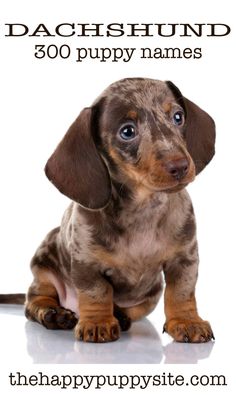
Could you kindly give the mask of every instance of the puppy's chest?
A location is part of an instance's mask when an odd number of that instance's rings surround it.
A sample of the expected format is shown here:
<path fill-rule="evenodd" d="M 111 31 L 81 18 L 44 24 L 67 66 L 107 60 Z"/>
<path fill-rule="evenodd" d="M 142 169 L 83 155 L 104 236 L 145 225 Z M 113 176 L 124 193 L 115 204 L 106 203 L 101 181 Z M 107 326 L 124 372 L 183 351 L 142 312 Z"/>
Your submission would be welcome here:
<path fill-rule="evenodd" d="M 145 262 L 149 262 L 153 260 L 158 260 L 158 256 L 162 256 L 162 251 L 165 249 L 168 242 L 162 230 L 158 231 L 155 227 L 152 226 L 141 229 L 133 230 L 132 229 L 119 239 L 117 243 L 113 246 L 114 248 L 112 252 L 114 256 L 128 264 L 128 262 L 132 263 L 134 262 L 138 263 L 139 261 L 143 263 Z"/>
<path fill-rule="evenodd" d="M 98 260 L 103 268 L 109 272 L 127 273 L 129 276 L 134 278 L 134 283 L 145 272 L 151 272 L 153 268 L 158 269 L 166 255 L 166 253 L 170 248 L 171 242 L 171 238 L 167 233 L 165 227 L 158 227 L 158 221 L 154 219 L 150 219 L 149 221 L 146 221 L 130 224 L 120 236 L 115 240 L 111 240 L 106 246 L 98 245 L 94 249 L 96 260 Z"/>
<path fill-rule="evenodd" d="M 165 258 L 169 242 L 163 230 L 157 231 L 156 227 L 151 225 L 131 232 L 129 231 L 120 238 L 110 251 L 104 249 L 99 259 L 101 258 L 100 263 L 101 270 L 107 279 L 113 286 L 115 294 L 129 295 L 135 299 L 142 296 L 155 285 L 159 274 L 163 267 L 162 263 Z"/>
<path fill-rule="evenodd" d="M 88 221 L 81 223 L 81 217 L 80 221 L 76 222 L 74 236 L 74 256 L 75 260 L 89 264 L 94 263 L 96 267 L 100 267 L 101 272 L 107 272 L 127 273 L 134 278 L 138 278 L 145 272 L 151 272 L 162 268 L 163 261 L 169 258 L 173 255 L 176 245 L 174 234 L 175 232 L 176 221 L 172 222 L 173 210 L 169 210 L 168 202 L 164 200 L 153 207 L 147 207 L 141 210 L 124 210 L 119 217 L 108 216 L 104 216 L 98 220 L 88 223 Z"/>
<path fill-rule="evenodd" d="M 162 252 L 165 250 L 170 242 L 170 235 L 168 235 L 168 212 L 167 205 L 163 203 L 158 208 L 158 210 L 152 210 L 149 208 L 146 210 L 124 214 L 120 220 L 121 226 L 124 230 L 116 242 L 112 243 L 111 248 L 115 256 L 128 263 L 138 262 L 147 263 L 155 260 L 156 262 L 161 259 Z"/>

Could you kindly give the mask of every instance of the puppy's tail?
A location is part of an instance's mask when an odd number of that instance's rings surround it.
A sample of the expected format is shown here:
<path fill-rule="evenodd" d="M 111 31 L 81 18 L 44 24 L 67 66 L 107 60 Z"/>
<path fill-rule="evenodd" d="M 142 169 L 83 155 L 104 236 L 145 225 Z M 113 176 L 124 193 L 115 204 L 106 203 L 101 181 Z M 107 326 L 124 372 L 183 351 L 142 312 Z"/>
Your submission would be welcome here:
<path fill-rule="evenodd" d="M 23 305 L 25 302 L 26 298 L 26 294 L 20 293 L 16 294 L 0 294 L 0 304 L 10 304 Z"/>

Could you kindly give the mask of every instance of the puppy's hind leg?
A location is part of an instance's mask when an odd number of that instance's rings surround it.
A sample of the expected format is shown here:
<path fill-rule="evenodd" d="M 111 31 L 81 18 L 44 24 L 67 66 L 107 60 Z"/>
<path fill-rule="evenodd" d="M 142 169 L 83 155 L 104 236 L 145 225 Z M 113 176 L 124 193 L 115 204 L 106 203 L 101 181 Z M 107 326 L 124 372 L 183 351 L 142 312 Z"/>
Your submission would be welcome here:
<path fill-rule="evenodd" d="M 159 299 L 159 297 L 157 301 L 156 298 L 150 297 L 143 302 L 137 305 L 131 307 L 125 308 L 121 308 L 122 312 L 133 321 L 136 321 L 141 319 L 145 317 L 151 313 L 155 308 Z"/>
<path fill-rule="evenodd" d="M 157 283 L 146 296 L 145 300 L 141 303 L 130 307 L 124 307 L 114 306 L 114 315 L 118 320 L 120 324 L 122 330 L 125 331 L 129 329 L 132 321 L 136 321 L 141 319 L 145 317 L 151 313 L 155 308 L 160 298 L 163 288 L 162 279 L 160 276 L 160 280 Z"/>
<path fill-rule="evenodd" d="M 57 291 L 55 287 L 50 280 L 51 273 L 45 269 L 37 268 L 34 272 L 35 278 L 28 291 L 26 302 L 25 310 L 25 314 L 27 318 L 33 321 L 36 321 L 44 326 L 48 329 L 73 329 L 77 322 L 77 319 L 74 313 L 70 310 L 64 308 L 60 306 L 59 299 Z"/>
<path fill-rule="evenodd" d="M 77 318 L 73 312 L 60 306 L 60 299 L 65 293 L 65 287 L 60 275 L 60 257 L 58 239 L 60 228 L 55 228 L 48 234 L 37 250 L 31 262 L 31 268 L 34 278 L 33 282 L 28 291 L 26 298 L 25 316 L 32 321 L 36 321 L 49 329 L 71 329 L 77 324 Z"/>

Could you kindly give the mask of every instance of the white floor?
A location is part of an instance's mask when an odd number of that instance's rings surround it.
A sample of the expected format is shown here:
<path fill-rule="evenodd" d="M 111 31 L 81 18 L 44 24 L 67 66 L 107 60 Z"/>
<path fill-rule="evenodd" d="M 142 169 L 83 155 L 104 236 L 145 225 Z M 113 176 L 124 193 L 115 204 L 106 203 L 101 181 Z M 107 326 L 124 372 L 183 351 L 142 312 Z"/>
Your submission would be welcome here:
<path fill-rule="evenodd" d="M 161 333 L 163 321 L 159 313 L 155 312 L 151 314 L 149 318 L 133 324 L 131 329 L 127 332 L 122 334 L 121 339 L 115 342 L 103 344 L 92 344 L 75 341 L 73 335 L 73 331 L 55 331 L 48 330 L 36 323 L 30 322 L 24 317 L 23 306 L 6 306 L 0 305 L 0 318 L 1 316 L 0 339 L 1 355 L 3 355 L 16 363 L 45 364 L 120 364 L 202 364 L 206 363 L 210 365 L 227 357 L 229 358 L 230 348 L 230 344 L 225 337 L 220 335 L 216 341 L 203 344 L 182 344 L 173 342 L 169 336 Z M 156 320 L 160 321 L 158 324 Z"/>

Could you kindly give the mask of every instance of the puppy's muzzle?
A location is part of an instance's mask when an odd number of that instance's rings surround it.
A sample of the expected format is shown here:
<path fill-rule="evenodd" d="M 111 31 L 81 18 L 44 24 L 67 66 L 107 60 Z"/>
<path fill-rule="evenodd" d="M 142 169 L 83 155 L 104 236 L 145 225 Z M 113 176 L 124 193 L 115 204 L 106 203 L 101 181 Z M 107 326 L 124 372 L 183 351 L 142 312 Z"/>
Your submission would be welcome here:
<path fill-rule="evenodd" d="M 183 179 L 188 173 L 189 169 L 189 161 L 185 158 L 178 158 L 180 159 L 176 159 L 168 161 L 165 165 L 166 171 L 170 174 L 173 179 L 179 181 Z"/>

